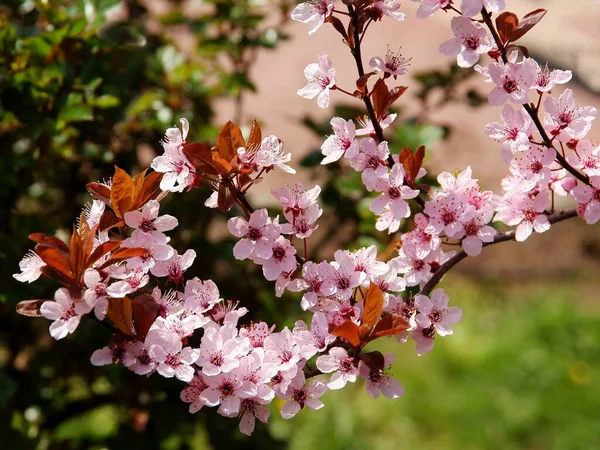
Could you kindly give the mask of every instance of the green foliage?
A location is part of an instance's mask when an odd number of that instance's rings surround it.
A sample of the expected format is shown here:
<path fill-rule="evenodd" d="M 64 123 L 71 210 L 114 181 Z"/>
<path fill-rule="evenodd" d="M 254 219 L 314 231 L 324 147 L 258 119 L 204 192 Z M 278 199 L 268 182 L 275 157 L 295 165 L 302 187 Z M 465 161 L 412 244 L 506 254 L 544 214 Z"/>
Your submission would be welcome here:
<path fill-rule="evenodd" d="M 584 292 L 596 292 L 599 287 L 596 283 L 586 286 L 576 280 L 553 280 L 554 287 L 536 283 L 520 284 L 518 290 L 503 282 L 475 283 L 453 277 L 455 281 L 445 287 L 454 304 L 463 308 L 465 315 L 452 337 L 436 339 L 434 352 L 420 357 L 416 356 L 413 342 L 399 346 L 391 337 L 388 344 L 377 348 L 393 350 L 398 356 L 391 371 L 405 387 L 405 395 L 399 400 L 373 399 L 367 396 L 363 381 L 341 391 L 330 391 L 322 398 L 326 406 L 317 413 L 303 411 L 291 422 L 274 417 L 270 427 L 274 435 L 289 442 L 293 450 L 318 448 L 337 449 L 394 449 L 433 448 L 441 450 L 460 449 L 512 449 L 535 448 L 566 450 L 595 448 L 600 438 L 600 430 L 596 425 L 600 395 L 600 330 L 597 325 L 600 309 L 581 303 Z"/>

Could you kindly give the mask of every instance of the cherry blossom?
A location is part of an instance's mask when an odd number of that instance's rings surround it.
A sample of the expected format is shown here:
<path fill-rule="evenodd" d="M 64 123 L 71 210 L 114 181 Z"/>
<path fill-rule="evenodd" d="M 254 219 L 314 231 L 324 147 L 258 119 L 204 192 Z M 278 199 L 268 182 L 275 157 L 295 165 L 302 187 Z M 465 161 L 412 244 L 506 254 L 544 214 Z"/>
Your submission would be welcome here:
<path fill-rule="evenodd" d="M 370 210 L 376 214 L 382 213 L 385 208 L 389 207 L 395 218 L 398 219 L 405 218 L 410 216 L 410 208 L 405 199 L 411 199 L 418 196 L 419 191 L 404 185 L 404 178 L 405 172 L 402 164 L 395 164 L 389 173 L 378 179 L 376 183 L 375 190 L 382 194 L 373 200 L 370 206 Z"/>
<path fill-rule="evenodd" d="M 600 146 L 594 144 L 588 140 L 578 140 L 574 153 L 568 155 L 567 160 L 574 168 L 582 170 L 587 175 L 591 177 L 596 176 L 600 176 Z"/>
<path fill-rule="evenodd" d="M 180 337 L 176 334 L 170 333 L 171 334 L 158 333 L 150 331 L 145 341 L 149 346 L 149 355 L 154 361 L 158 363 L 157 372 L 161 375 L 167 378 L 177 377 L 181 381 L 188 382 L 192 380 L 194 375 L 194 370 L 191 366 L 198 358 L 200 351 L 189 347 L 183 347 Z"/>
<path fill-rule="evenodd" d="M 386 141 L 376 144 L 375 140 L 371 138 L 365 138 L 360 141 L 360 147 L 361 151 L 356 157 L 351 160 L 351 166 L 356 170 L 362 172 L 361 177 L 366 188 L 371 192 L 376 188 L 377 180 L 386 174 L 388 170 L 387 161 L 389 154 L 388 145 Z"/>
<path fill-rule="evenodd" d="M 503 106 L 502 118 L 502 122 L 494 122 L 490 123 L 485 126 L 485 131 L 491 138 L 503 141 L 501 147 L 503 158 L 505 162 L 509 162 L 515 153 L 529 150 L 529 136 L 533 133 L 534 126 L 530 116 L 521 108 L 515 111 L 509 104 Z"/>
<path fill-rule="evenodd" d="M 269 258 L 272 253 L 272 243 L 281 235 L 281 228 L 277 222 L 273 222 L 269 217 L 266 209 L 260 209 L 253 212 L 248 221 L 240 217 L 230 218 L 227 224 L 229 230 L 234 236 L 243 238 L 234 245 L 233 253 L 236 259 L 241 260 L 248 258 Z"/>
<path fill-rule="evenodd" d="M 13 277 L 17 280 L 21 282 L 26 282 L 30 283 L 37 280 L 42 274 L 41 269 L 46 265 L 44 262 L 34 251 L 30 250 L 23 258 L 19 263 L 19 268 L 21 271 L 21 273 L 13 274 Z"/>
<path fill-rule="evenodd" d="M 472 21 L 468 17 L 459 16 L 453 18 L 451 22 L 452 29 L 456 37 L 445 42 L 439 47 L 439 51 L 448 56 L 457 56 L 457 64 L 461 67 L 472 67 L 479 59 L 479 55 L 484 54 L 493 48 L 484 26 Z"/>
<path fill-rule="evenodd" d="M 150 166 L 156 171 L 164 174 L 160 184 L 160 189 L 175 192 L 181 192 L 193 183 L 195 176 L 195 170 L 185 156 L 182 151 L 189 129 L 189 122 L 184 118 L 181 119 L 182 128 L 181 132 L 178 128 L 168 128 L 163 143 L 165 154 L 155 157 Z"/>
<path fill-rule="evenodd" d="M 196 256 L 196 251 L 189 249 L 182 255 L 178 255 L 177 251 L 175 251 L 172 257 L 164 261 L 158 261 L 150 270 L 153 275 L 159 277 L 167 276 L 169 282 L 177 284 L 181 283 L 183 280 L 183 272 L 191 266 Z"/>
<path fill-rule="evenodd" d="M 358 366 L 359 376 L 366 380 L 366 389 L 368 394 L 374 398 L 378 398 L 381 392 L 386 398 L 391 399 L 398 398 L 404 394 L 404 389 L 396 379 L 386 374 L 385 370 L 375 371 L 371 369 L 362 361 L 360 361 Z M 388 368 L 392 364 L 395 359 L 395 355 L 392 353 L 386 353 L 384 357 L 384 368 Z"/>
<path fill-rule="evenodd" d="M 295 256 L 296 254 L 296 250 L 292 245 L 289 240 L 282 236 L 281 236 L 271 243 L 271 253 L 269 258 L 254 257 L 254 262 L 263 266 L 263 273 L 266 279 L 270 281 L 275 281 L 282 273 L 291 271 L 295 269 L 297 265 Z"/>
<path fill-rule="evenodd" d="M 183 389 L 180 395 L 180 399 L 186 403 L 190 403 L 189 412 L 193 414 L 199 411 L 205 404 L 204 400 L 201 397 L 202 392 L 208 388 L 208 386 L 205 382 L 202 374 L 196 374 L 193 378 L 189 383 L 187 387 Z"/>
<path fill-rule="evenodd" d="M 87 314 L 91 309 L 85 302 L 81 301 L 75 302 L 66 288 L 61 288 L 56 291 L 53 301 L 45 301 L 40 308 L 40 313 L 46 318 L 54 321 L 50 326 L 50 335 L 57 340 L 64 338 L 68 334 L 73 333 L 79 324 L 82 315 Z"/>
<path fill-rule="evenodd" d="M 384 58 L 378 57 L 372 57 L 368 65 L 378 71 L 384 72 L 385 76 L 393 76 L 396 80 L 398 75 L 403 75 L 408 73 L 407 67 L 410 63 L 410 59 L 404 58 L 399 52 L 395 53 L 389 50 L 389 48 Z"/>
<path fill-rule="evenodd" d="M 594 224 L 600 220 L 600 176 L 592 176 L 590 179 L 590 186 L 584 185 L 573 188 L 571 194 L 575 200 L 579 203 L 578 214 L 589 224 Z"/>
<path fill-rule="evenodd" d="M 547 231 L 550 227 L 550 223 L 544 212 L 549 202 L 549 196 L 547 191 L 540 193 L 532 199 L 529 195 L 516 193 L 512 195 L 508 195 L 499 200 L 499 205 L 495 218 L 505 223 L 510 226 L 517 226 L 515 239 L 518 241 L 524 241 L 531 235 L 533 231 L 540 233 Z"/>
<path fill-rule="evenodd" d="M 306 406 L 312 409 L 317 410 L 321 409 L 324 405 L 319 399 L 327 390 L 326 384 L 321 380 L 314 380 L 306 383 L 304 373 L 299 371 L 288 387 L 286 392 L 280 396 L 283 400 L 288 400 L 281 409 L 281 416 L 285 419 L 289 419 L 293 417 L 302 409 Z"/>
<path fill-rule="evenodd" d="M 452 3 L 452 0 L 412 0 L 415 1 L 420 1 L 420 5 L 417 11 L 417 18 L 423 19 L 428 17 L 432 15 L 437 11 L 441 9 L 445 10 L 451 7 Z"/>
<path fill-rule="evenodd" d="M 199 355 L 196 363 L 202 368 L 203 373 L 210 376 L 222 373 L 227 373 L 238 367 L 240 363 L 239 358 L 248 352 L 250 345 L 250 341 L 246 338 L 238 338 L 237 333 L 237 329 L 233 326 L 228 325 L 220 327 L 211 327 L 206 329 L 199 350 Z"/>
<path fill-rule="evenodd" d="M 494 106 L 502 106 L 508 100 L 516 104 L 523 104 L 527 102 L 527 93 L 529 88 L 534 85 L 537 75 L 537 65 L 531 58 L 525 58 L 519 63 L 516 62 L 518 56 L 515 50 L 509 56 L 506 64 L 500 61 L 492 63 L 489 67 L 489 80 L 497 85 L 490 93 L 488 97 L 490 103 Z"/>
<path fill-rule="evenodd" d="M 505 0 L 462 0 L 461 7 L 461 11 L 464 16 L 468 17 L 472 17 L 479 14 L 484 6 L 489 12 L 497 12 L 502 11 L 505 7 Z"/>
<path fill-rule="evenodd" d="M 141 211 L 129 211 L 124 214 L 124 219 L 127 226 L 138 229 L 145 233 L 163 232 L 174 229 L 179 224 L 176 218 L 170 215 L 158 216 L 159 212 L 159 202 L 155 200 L 149 200 L 143 207 Z"/>
<path fill-rule="evenodd" d="M 355 382 L 358 375 L 357 362 L 354 357 L 350 357 L 345 349 L 339 347 L 335 347 L 330 350 L 328 355 L 323 355 L 316 359 L 316 365 L 319 370 L 324 373 L 336 372 L 331 377 L 327 387 L 332 390 L 342 389 L 349 382 Z"/>
<path fill-rule="evenodd" d="M 309 24 L 309 30 L 308 34 L 310 35 L 316 32 L 323 24 L 326 18 L 331 15 L 334 5 L 334 0 L 313 0 L 298 4 L 291 13 L 291 18 L 297 21 Z"/>
<path fill-rule="evenodd" d="M 556 69 L 549 71 L 547 63 L 543 70 L 536 62 L 537 68 L 537 77 L 535 83 L 531 88 L 541 92 L 549 92 L 558 84 L 564 84 L 570 81 L 572 77 L 572 72 L 569 70 L 562 70 Z"/>
<path fill-rule="evenodd" d="M 310 99 L 317 97 L 317 103 L 322 108 L 327 108 L 330 103 L 330 89 L 334 88 L 335 84 L 335 70 L 329 57 L 326 53 L 319 54 L 319 62 L 307 65 L 304 70 L 304 74 L 308 82 L 306 86 L 298 90 L 297 94 L 303 98 Z"/>
<path fill-rule="evenodd" d="M 334 132 L 334 135 L 329 136 L 325 141 L 321 147 L 322 153 L 326 156 L 321 163 L 324 165 L 337 161 L 343 156 L 351 159 L 357 155 L 359 150 L 358 145 L 358 141 L 355 139 L 356 135 L 355 123 L 351 120 L 346 121 L 338 117 L 333 117 L 330 122 Z"/>
<path fill-rule="evenodd" d="M 382 0 L 373 2 L 372 8 L 378 10 L 382 16 L 384 15 L 398 21 L 402 21 L 405 20 L 405 14 L 399 11 L 401 6 L 398 0 Z"/>
<path fill-rule="evenodd" d="M 588 132 L 591 128 L 591 123 L 595 118 L 597 114 L 597 109 L 591 106 L 581 107 L 576 107 L 573 93 L 571 89 L 566 89 L 557 100 L 552 97 L 548 97 L 544 104 L 546 112 L 544 123 L 547 130 L 561 142 L 567 142 L 572 139 L 582 139 Z"/>

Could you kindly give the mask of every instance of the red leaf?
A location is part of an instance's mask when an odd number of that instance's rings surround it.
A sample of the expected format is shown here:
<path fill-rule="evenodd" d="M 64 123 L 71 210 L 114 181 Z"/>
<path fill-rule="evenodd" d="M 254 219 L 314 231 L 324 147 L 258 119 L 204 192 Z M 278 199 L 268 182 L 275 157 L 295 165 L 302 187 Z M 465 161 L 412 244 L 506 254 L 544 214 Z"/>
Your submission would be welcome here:
<path fill-rule="evenodd" d="M 496 17 L 496 26 L 499 34 L 504 44 L 506 44 L 511 41 L 518 28 L 519 24 L 518 17 L 514 13 L 506 11 Z"/>
<path fill-rule="evenodd" d="M 391 89 L 389 92 L 386 103 L 385 111 L 387 114 L 387 111 L 395 101 L 407 91 L 408 87 L 406 86 L 399 86 Z"/>
<path fill-rule="evenodd" d="M 31 317 L 43 317 L 40 311 L 40 308 L 43 303 L 50 300 L 27 300 L 19 302 L 16 306 L 16 312 L 24 316 Z"/>
<path fill-rule="evenodd" d="M 110 195 L 110 204 L 118 218 L 123 218 L 124 214 L 130 210 L 133 205 L 134 199 L 134 185 L 133 181 L 129 175 L 119 167 L 115 166 L 115 174 L 112 180 Z"/>
<path fill-rule="evenodd" d="M 371 96 L 373 101 L 376 119 L 380 122 L 388 111 L 386 107 L 389 90 L 383 78 L 378 79 L 373 88 Z"/>
<path fill-rule="evenodd" d="M 98 228 L 101 231 L 107 231 L 116 226 L 120 223 L 118 219 L 112 210 L 106 209 L 100 218 Z"/>
<path fill-rule="evenodd" d="M 91 195 L 97 199 L 102 201 L 107 204 L 111 203 L 110 202 L 110 188 L 103 184 L 95 182 L 87 183 L 86 187 L 88 191 Z"/>
<path fill-rule="evenodd" d="M 108 241 L 97 246 L 94 250 L 88 257 L 85 262 L 85 267 L 88 268 L 92 266 L 92 265 L 106 254 L 112 251 L 120 246 L 122 242 L 116 241 Z"/>
<path fill-rule="evenodd" d="M 160 185 L 163 175 L 163 173 L 153 172 L 144 178 L 144 179 L 139 189 L 136 190 L 135 195 L 135 201 L 132 210 L 138 209 L 145 205 L 149 201 L 157 198 L 161 192 Z"/>
<path fill-rule="evenodd" d="M 383 311 L 384 295 L 383 291 L 378 286 L 373 283 L 371 283 L 364 302 L 364 306 L 362 316 L 362 325 L 366 326 L 370 331 L 379 320 Z"/>
<path fill-rule="evenodd" d="M 511 41 L 515 41 L 523 36 L 530 30 L 543 18 L 547 11 L 544 9 L 537 9 L 525 15 L 519 24 L 517 29 L 512 36 Z"/>
<path fill-rule="evenodd" d="M 210 175 L 218 175 L 219 172 L 216 169 L 213 164 L 213 160 L 212 153 L 209 147 L 201 143 L 191 143 L 183 146 L 183 153 L 193 166 L 200 172 Z"/>
<path fill-rule="evenodd" d="M 245 147 L 246 145 L 239 127 L 230 121 L 221 128 L 218 135 L 216 145 L 219 156 L 228 162 L 237 157 L 237 149 L 240 147 Z"/>
<path fill-rule="evenodd" d="M 35 252 L 37 253 L 47 266 L 47 268 L 50 268 L 60 275 L 61 279 L 60 281 L 64 279 L 73 280 L 73 274 L 70 268 L 70 262 L 68 258 L 58 250 L 52 247 L 44 247 L 39 243 L 35 248 Z M 48 272 L 49 277 L 52 272 Z M 44 273 L 43 269 L 41 273 Z"/>
<path fill-rule="evenodd" d="M 74 280 L 79 280 L 83 266 L 85 256 L 83 246 L 80 235 L 74 226 L 71 237 L 70 246 L 70 265 L 71 271 L 73 275 Z"/>
<path fill-rule="evenodd" d="M 347 321 L 338 326 L 333 326 L 329 331 L 330 334 L 340 337 L 348 341 L 353 347 L 357 347 L 360 345 L 359 332 L 359 328 L 354 322 L 347 320 Z"/>
<path fill-rule="evenodd" d="M 159 314 L 160 308 L 152 296 L 148 294 L 142 294 L 133 299 L 131 303 L 135 330 L 138 338 L 143 341 L 145 338 L 151 326 Z"/>
<path fill-rule="evenodd" d="M 401 316 L 397 314 L 390 314 L 383 317 L 377 324 L 373 330 L 372 335 L 372 340 L 384 336 L 388 336 L 400 334 L 404 332 L 410 328 L 410 323 Z"/>
<path fill-rule="evenodd" d="M 235 198 L 229 187 L 226 184 L 222 183 L 219 186 L 217 201 L 218 209 L 222 212 L 228 212 L 232 208 L 235 203 Z"/>
<path fill-rule="evenodd" d="M 40 248 L 44 247 L 53 248 L 59 251 L 65 258 L 69 258 L 69 248 L 64 242 L 57 238 L 50 236 L 46 236 L 42 233 L 33 233 L 28 236 L 30 240 L 32 240 L 37 243 Z"/>
<path fill-rule="evenodd" d="M 108 300 L 109 304 L 107 312 L 107 317 L 112 321 L 116 328 L 126 335 L 133 337 L 135 336 L 135 329 L 132 320 L 132 308 L 131 301 L 127 296 L 121 299 L 109 298 Z"/>
<path fill-rule="evenodd" d="M 329 15 L 325 20 L 325 22 L 327 22 L 331 23 L 336 30 L 340 33 L 345 40 L 348 40 L 348 35 L 341 20 L 333 15 Z"/>
<path fill-rule="evenodd" d="M 360 77 L 356 80 L 356 85 L 361 94 L 366 94 L 367 90 L 367 83 L 370 77 L 377 73 L 373 71 L 367 73 Z"/>
<path fill-rule="evenodd" d="M 247 144 L 246 143 L 247 148 L 255 147 L 259 147 L 262 141 L 262 133 L 261 129 L 256 120 L 253 120 Z"/>

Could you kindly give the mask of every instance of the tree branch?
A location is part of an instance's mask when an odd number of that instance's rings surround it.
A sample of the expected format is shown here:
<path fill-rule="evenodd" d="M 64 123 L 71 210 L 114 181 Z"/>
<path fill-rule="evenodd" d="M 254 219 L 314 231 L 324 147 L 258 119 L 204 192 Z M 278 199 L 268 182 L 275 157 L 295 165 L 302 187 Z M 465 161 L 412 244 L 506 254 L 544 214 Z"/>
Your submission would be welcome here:
<path fill-rule="evenodd" d="M 437 271 L 433 274 L 432 278 L 428 280 L 419 293 L 423 295 L 429 295 L 445 274 L 454 266 L 467 257 L 467 255 L 463 250 L 441 265 Z M 551 224 L 557 223 L 577 216 L 576 207 L 558 212 L 548 216 L 548 219 Z M 508 232 L 502 233 L 495 236 L 493 241 L 488 243 L 483 243 L 484 247 L 503 242 L 515 240 L 516 231 L 514 230 Z"/>

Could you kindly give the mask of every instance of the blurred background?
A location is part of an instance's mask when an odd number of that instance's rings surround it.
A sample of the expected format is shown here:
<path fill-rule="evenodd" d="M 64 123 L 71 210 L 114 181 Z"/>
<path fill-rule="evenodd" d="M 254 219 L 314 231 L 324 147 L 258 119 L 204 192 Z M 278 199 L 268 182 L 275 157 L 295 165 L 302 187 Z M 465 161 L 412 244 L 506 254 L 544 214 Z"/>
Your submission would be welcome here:
<path fill-rule="evenodd" d="M 34 231 L 65 237 L 84 204 L 90 200 L 84 184 L 112 176 L 114 164 L 137 174 L 159 153 L 163 131 L 185 116 L 191 122 L 190 141 L 212 142 L 220 125 L 231 119 L 246 128 L 255 117 L 265 132 L 283 139 L 304 184 L 321 184 L 324 213 L 318 233 L 309 242 L 312 260 L 330 259 L 335 249 L 375 244 L 388 253 L 398 238 L 375 232 L 358 176 L 343 164 L 321 167 L 318 147 L 330 130 L 329 119 L 334 115 L 350 118 L 363 114 L 359 104 L 334 95 L 334 106 L 325 111 L 295 94 L 304 84 L 302 69 L 324 50 L 331 56 L 342 87 L 351 87 L 356 76 L 348 50 L 328 26 L 309 38 L 304 25 L 287 20 L 295 1 L 5 0 L 0 4 L 0 267 L 0 446 L 7 449 L 165 450 L 251 448 L 312 449 L 418 448 L 433 449 L 585 449 L 600 447 L 600 330 L 599 281 L 600 236 L 598 228 L 574 219 L 522 244 L 507 243 L 486 249 L 480 257 L 463 262 L 441 282 L 454 304 L 463 308 L 464 318 L 451 338 L 438 339 L 433 353 L 417 358 L 413 343 L 377 342 L 377 349 L 398 353 L 392 371 L 407 390 L 401 400 L 370 399 L 361 383 L 325 395 L 325 409 L 302 412 L 289 422 L 280 418 L 276 402 L 269 425 L 259 424 L 251 439 L 237 432 L 237 420 L 222 418 L 209 408 L 191 416 L 179 396 L 183 384 L 157 376 L 139 377 L 123 367 L 92 367 L 88 357 L 109 340 L 110 332 L 93 322 L 83 322 L 75 334 L 57 343 L 48 335 L 48 320 L 20 317 L 13 311 L 18 300 L 50 297 L 57 286 L 43 280 L 25 286 L 12 278 L 24 253 L 32 246 L 26 236 Z M 410 73 L 397 81 L 410 89 L 397 104 L 398 118 L 387 136 L 394 152 L 427 144 L 427 166 L 433 178 L 441 170 L 460 170 L 471 164 L 483 188 L 497 190 L 505 169 L 496 143 L 482 133 L 483 125 L 499 117 L 499 109 L 484 105 L 488 89 L 473 72 L 460 70 L 436 52 L 439 44 L 450 37 L 449 17 L 442 13 L 426 21 L 415 20 L 416 4 L 406 2 L 407 21 L 399 23 L 386 18 L 366 35 L 364 57 L 383 56 L 388 47 L 412 58 Z M 296 295 L 275 299 L 272 288 L 252 265 L 233 261 L 225 215 L 202 207 L 208 192 L 196 191 L 164 200 L 164 211 L 179 217 L 180 226 L 171 234 L 176 249 L 194 248 L 198 254 L 191 274 L 217 282 L 224 298 L 238 300 L 251 311 L 250 319 L 291 326 L 301 314 Z M 577 79 L 569 84 L 581 105 L 599 105 L 600 12 L 595 1 L 509 0 L 508 7 L 520 15 L 542 6 L 550 11 L 524 42 L 541 64 L 573 69 Z M 268 191 L 289 181 L 273 172 L 251 193 L 254 206 L 275 207 Z"/>

